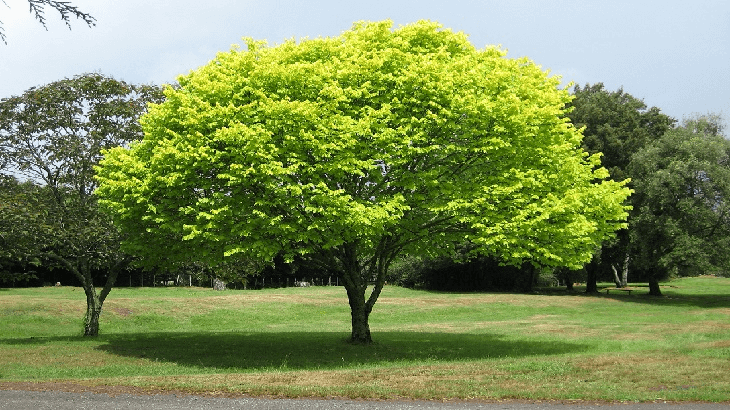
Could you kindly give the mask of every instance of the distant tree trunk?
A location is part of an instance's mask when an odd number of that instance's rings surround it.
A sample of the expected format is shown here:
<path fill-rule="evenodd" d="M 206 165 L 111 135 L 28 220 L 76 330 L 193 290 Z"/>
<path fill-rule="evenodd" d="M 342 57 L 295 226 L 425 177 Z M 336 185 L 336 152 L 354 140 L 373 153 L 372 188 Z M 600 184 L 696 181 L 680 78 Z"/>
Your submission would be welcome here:
<path fill-rule="evenodd" d="M 622 281 L 619 277 L 618 275 L 618 271 L 616 268 L 615 264 L 611 264 L 611 267 L 614 278 L 614 281 L 616 288 L 621 288 L 625 287 L 625 283 L 622 283 Z"/>
<path fill-rule="evenodd" d="M 593 294 L 598 293 L 597 282 L 597 277 L 595 269 L 587 269 L 586 280 L 586 293 L 591 294 Z"/>
<path fill-rule="evenodd" d="M 624 259 L 624 263 L 621 269 L 621 276 L 619 279 L 618 273 L 618 269 L 616 269 L 616 265 L 611 264 L 611 269 L 613 272 L 613 280 L 616 284 L 616 288 L 625 288 L 628 283 L 629 279 L 629 256 L 630 255 L 626 254 L 626 259 Z"/>
<path fill-rule="evenodd" d="M 649 278 L 649 295 L 656 296 L 662 296 L 658 280 L 657 278 L 653 276 Z"/>
<path fill-rule="evenodd" d="M 565 279 L 566 285 L 566 290 L 569 291 L 573 291 L 574 289 L 572 278 L 573 277 L 568 277 Z"/>

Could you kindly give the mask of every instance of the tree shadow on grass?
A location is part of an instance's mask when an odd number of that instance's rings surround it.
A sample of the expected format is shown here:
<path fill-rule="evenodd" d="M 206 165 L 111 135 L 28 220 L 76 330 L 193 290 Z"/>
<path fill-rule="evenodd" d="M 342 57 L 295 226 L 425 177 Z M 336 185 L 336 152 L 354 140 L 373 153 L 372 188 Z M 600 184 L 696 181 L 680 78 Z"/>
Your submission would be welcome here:
<path fill-rule="evenodd" d="M 562 296 L 579 296 L 612 299 L 617 301 L 662 306 L 694 307 L 705 308 L 730 308 L 730 292 L 726 293 L 704 293 L 700 294 L 692 293 L 684 293 L 681 288 L 669 285 L 661 285 L 662 296 L 652 296 L 648 294 L 649 290 L 647 285 L 638 285 L 632 284 L 628 287 L 632 289 L 631 293 L 616 291 L 606 294 L 605 287 L 600 287 L 598 293 L 586 294 L 583 287 L 572 292 L 567 291 L 563 288 L 543 288 L 539 290 L 538 294 L 545 296 L 561 297 Z"/>
<path fill-rule="evenodd" d="M 714 294 L 692 295 L 677 294 L 669 291 L 662 290 L 663 296 L 651 296 L 646 293 L 642 293 L 627 295 L 608 295 L 602 294 L 599 296 L 623 302 L 645 304 L 657 306 L 697 307 L 698 308 L 730 308 L 730 295 L 724 294 Z"/>
<path fill-rule="evenodd" d="M 499 335 L 487 334 L 423 333 L 415 332 L 377 332 L 374 336 L 377 342 L 366 346 L 348 344 L 344 333 L 324 332 L 238 333 L 183 332 L 177 333 L 122 334 L 98 336 L 101 343 L 96 349 L 119 356 L 173 363 L 183 366 L 201 369 L 225 369 L 231 371 L 245 371 L 269 369 L 326 369 L 347 368 L 355 366 L 410 362 L 421 363 L 432 361 L 458 361 L 494 358 L 512 358 L 555 355 L 585 351 L 589 346 L 574 342 L 537 340 L 512 340 Z M 28 345 L 80 341 L 80 338 L 67 337 L 41 338 L 0 340 L 0 344 Z"/>

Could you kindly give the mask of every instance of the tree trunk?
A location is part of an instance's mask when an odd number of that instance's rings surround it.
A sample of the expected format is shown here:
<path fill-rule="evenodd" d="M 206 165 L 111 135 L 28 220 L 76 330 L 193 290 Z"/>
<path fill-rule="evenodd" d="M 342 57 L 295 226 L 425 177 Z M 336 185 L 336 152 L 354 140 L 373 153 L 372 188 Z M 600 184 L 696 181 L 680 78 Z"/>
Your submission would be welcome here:
<path fill-rule="evenodd" d="M 361 245 L 358 241 L 348 242 L 329 249 L 323 249 L 308 260 L 312 265 L 337 273 L 336 284 L 344 286 L 347 293 L 351 314 L 351 333 L 348 341 L 353 344 L 372 344 L 372 339 L 369 324 L 370 315 L 377 300 L 384 286 L 386 273 L 392 261 L 403 248 L 390 236 L 384 236 L 374 249 L 365 246 L 366 255 L 360 255 Z M 366 299 L 368 286 L 372 281 L 374 286 Z"/>
<path fill-rule="evenodd" d="M 649 295 L 656 296 L 662 296 L 658 280 L 654 277 L 649 278 Z"/>
<path fill-rule="evenodd" d="M 351 310 L 351 320 L 352 324 L 351 335 L 348 341 L 353 344 L 371 344 L 372 340 L 368 321 L 371 310 L 366 304 L 364 290 L 362 293 L 358 292 L 352 292 L 348 290 L 348 298 Z"/>
<path fill-rule="evenodd" d="M 389 253 L 387 249 L 389 238 L 384 238 L 371 258 L 360 260 L 358 253 L 358 243 L 352 243 L 344 244 L 336 253 L 339 269 L 339 275 L 346 290 L 351 311 L 351 319 L 352 327 L 349 342 L 355 344 L 371 344 L 372 340 L 369 325 L 369 316 L 384 286 L 387 269 L 394 254 Z M 368 284 L 373 278 L 375 283 L 370 295 L 366 298 Z"/>
<path fill-rule="evenodd" d="M 84 320 L 84 336 L 97 336 L 99 331 L 99 320 L 101 313 L 103 304 L 115 283 L 119 273 L 130 261 L 126 258 L 122 258 L 109 269 L 106 282 L 100 293 L 97 293 L 91 273 L 90 264 L 87 260 L 76 261 L 76 264 L 64 258 L 54 254 L 48 254 L 47 256 L 59 263 L 74 274 L 81 282 L 86 296 L 87 304 L 87 311 Z"/>
<path fill-rule="evenodd" d="M 595 270 L 596 269 L 587 269 L 586 282 L 586 293 L 593 294 L 598 293 L 597 282 L 597 276 Z"/>
<path fill-rule="evenodd" d="M 614 281 L 616 288 L 621 288 L 623 287 L 620 278 L 619 280 L 618 272 L 615 266 L 615 264 L 611 264 L 611 267 L 614 278 Z"/>
<path fill-rule="evenodd" d="M 99 320 L 102 308 L 102 303 L 97 295 L 96 290 L 93 285 L 85 286 L 85 290 L 87 301 L 87 311 L 84 320 L 84 336 L 98 336 L 99 330 Z"/>
<path fill-rule="evenodd" d="M 629 270 L 630 256 L 628 252 L 627 251 L 623 266 L 621 280 L 621 287 L 626 287 L 628 282 L 628 274 Z"/>

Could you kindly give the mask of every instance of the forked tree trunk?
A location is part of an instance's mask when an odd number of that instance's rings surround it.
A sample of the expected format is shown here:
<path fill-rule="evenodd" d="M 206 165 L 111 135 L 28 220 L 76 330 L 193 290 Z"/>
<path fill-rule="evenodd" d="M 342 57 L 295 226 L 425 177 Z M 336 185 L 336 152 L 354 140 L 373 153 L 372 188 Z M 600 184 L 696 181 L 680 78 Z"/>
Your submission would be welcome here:
<path fill-rule="evenodd" d="M 357 243 L 345 244 L 338 256 L 341 264 L 340 277 L 347 292 L 351 313 L 351 319 L 352 327 L 349 342 L 353 344 L 372 344 L 372 339 L 369 324 L 369 317 L 384 285 L 388 262 L 385 251 L 379 252 L 371 259 L 367 260 L 364 267 L 358 256 Z M 367 286 L 373 278 L 375 283 L 369 296 L 366 297 Z"/>
<path fill-rule="evenodd" d="M 404 248 L 393 236 L 383 236 L 374 249 L 368 246 L 364 247 L 366 255 L 359 255 L 363 249 L 358 241 L 348 242 L 329 249 L 323 249 L 309 260 L 313 265 L 325 268 L 332 272 L 336 272 L 338 276 L 337 282 L 343 285 L 346 290 L 351 313 L 351 333 L 348 341 L 353 344 L 372 344 L 372 339 L 369 324 L 370 315 L 385 283 L 385 278 L 388 268 L 395 257 Z M 373 285 L 370 294 L 366 296 L 369 284 Z"/>
<path fill-rule="evenodd" d="M 100 293 L 97 293 L 92 276 L 89 262 L 85 260 L 77 261 L 75 264 L 66 259 L 54 254 L 48 254 L 49 257 L 59 263 L 74 274 L 81 281 L 86 297 L 87 305 L 87 309 L 84 321 L 84 336 L 97 336 L 99 332 L 99 321 L 102 310 L 103 303 L 110 292 L 115 282 L 119 272 L 128 262 L 127 258 L 122 258 L 109 270 L 106 282 Z"/>

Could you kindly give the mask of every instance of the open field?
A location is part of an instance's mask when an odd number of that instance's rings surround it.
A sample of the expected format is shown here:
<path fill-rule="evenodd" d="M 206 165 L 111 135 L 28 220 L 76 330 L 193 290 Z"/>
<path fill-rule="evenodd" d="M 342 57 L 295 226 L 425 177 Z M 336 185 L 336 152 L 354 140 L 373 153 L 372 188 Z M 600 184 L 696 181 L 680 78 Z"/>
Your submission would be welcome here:
<path fill-rule="evenodd" d="M 700 277 L 663 283 L 664 298 L 649 297 L 645 288 L 627 294 L 588 296 L 582 294 L 440 293 L 386 287 L 370 318 L 375 345 L 354 347 L 344 342 L 349 333 L 349 312 L 344 288 L 334 287 L 297 288 L 218 292 L 200 288 L 116 288 L 107 299 L 101 319 L 101 336 L 92 339 L 80 337 L 85 306 L 84 292 L 78 288 L 0 289 L 0 389 L 18 382 L 67 382 L 87 386 L 124 386 L 145 390 L 181 390 L 200 393 L 319 397 L 451 399 L 531 399 L 623 401 L 673 400 L 730 401 L 730 278 Z"/>

